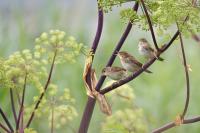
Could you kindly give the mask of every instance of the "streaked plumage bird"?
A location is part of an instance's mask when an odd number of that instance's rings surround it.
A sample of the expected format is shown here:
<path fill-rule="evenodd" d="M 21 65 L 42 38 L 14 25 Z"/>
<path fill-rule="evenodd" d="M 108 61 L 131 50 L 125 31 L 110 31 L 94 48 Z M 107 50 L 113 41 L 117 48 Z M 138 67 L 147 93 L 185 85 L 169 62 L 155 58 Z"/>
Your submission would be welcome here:
<path fill-rule="evenodd" d="M 128 53 L 124 51 L 120 51 L 122 52 L 118 52 L 118 55 L 120 59 L 122 65 L 124 69 L 128 70 L 126 71 L 134 72 L 141 68 L 143 65 L 143 64 L 136 60 L 135 57 L 134 57 Z M 145 72 L 149 73 L 153 73 L 151 71 L 147 70 L 145 70 Z"/>
<path fill-rule="evenodd" d="M 114 67 L 107 67 L 102 70 L 102 75 L 108 76 L 110 78 L 114 80 L 119 80 L 125 78 L 127 75 L 126 70 L 124 68 L 118 67 L 112 66 Z"/>
<path fill-rule="evenodd" d="M 149 43 L 145 38 L 141 38 L 139 41 L 138 48 L 138 50 L 140 54 L 145 56 L 145 58 L 150 59 L 156 57 L 159 61 L 163 61 L 164 59 L 160 57 L 157 57 L 156 55 L 156 51 L 151 47 Z"/>

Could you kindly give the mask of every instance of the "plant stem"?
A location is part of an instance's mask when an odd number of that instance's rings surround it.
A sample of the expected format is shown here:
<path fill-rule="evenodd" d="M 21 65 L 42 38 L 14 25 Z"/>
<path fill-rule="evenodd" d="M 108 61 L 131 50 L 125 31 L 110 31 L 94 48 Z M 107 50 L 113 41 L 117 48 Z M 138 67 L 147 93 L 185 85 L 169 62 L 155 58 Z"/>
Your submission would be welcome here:
<path fill-rule="evenodd" d="M 87 104 L 86 104 L 84 112 L 82 118 L 79 129 L 79 133 L 87 133 L 89 125 L 91 119 L 95 104 L 96 100 L 90 97 L 88 97 Z M 116 46 L 116 47 L 111 56 L 106 66 L 111 66 L 113 63 L 116 57 L 117 52 L 120 50 L 128 35 L 132 27 L 132 23 L 129 22 L 126 29 L 117 45 Z M 98 91 L 99 91 L 106 77 L 102 75 L 101 76 L 97 84 L 95 89 Z M 138 10 L 138 2 L 136 2 L 133 9 L 136 11 Z M 103 16 L 99 16 L 99 21 L 100 19 L 101 21 L 100 17 L 102 17 Z M 102 12 L 100 9 L 99 12 Z"/>
<path fill-rule="evenodd" d="M 10 133 L 9 129 L 7 129 L 4 125 L 0 123 L 0 127 L 8 133 Z"/>
<path fill-rule="evenodd" d="M 91 48 L 93 55 L 93 57 L 96 52 L 96 50 L 98 46 L 101 36 L 103 28 L 103 22 L 104 18 L 102 9 L 99 7 L 98 8 L 98 23 L 95 37 L 92 45 Z"/>
<path fill-rule="evenodd" d="M 13 128 L 7 118 L 5 114 L 1 108 L 0 106 L 0 113 L 4 120 L 7 125 L 11 131 L 12 132 L 14 132 Z"/>
<path fill-rule="evenodd" d="M 142 4 L 146 17 L 148 22 L 151 33 L 154 44 L 154 45 L 157 50 L 158 52 L 159 50 L 159 49 L 156 39 L 154 32 L 152 23 L 149 15 L 147 9 L 145 5 L 144 0 L 140 0 Z"/>
<path fill-rule="evenodd" d="M 21 104 L 21 101 L 18 89 L 17 87 L 16 89 L 17 100 L 20 107 Z"/>
<path fill-rule="evenodd" d="M 172 122 L 168 123 L 163 126 L 159 128 L 154 130 L 154 131 L 151 132 L 154 133 L 161 133 L 172 128 L 176 126 L 175 122 Z M 198 122 L 200 121 L 200 116 L 197 116 L 197 117 L 186 119 L 183 120 L 183 124 L 188 124 Z"/>
<path fill-rule="evenodd" d="M 186 83 L 187 85 L 186 90 L 187 94 L 186 92 L 186 98 L 184 110 L 181 116 L 183 120 L 187 112 L 189 104 L 190 98 L 190 85 L 189 74 L 187 64 L 185 52 L 183 43 L 182 34 L 180 33 L 179 35 L 181 46 L 182 53 L 184 66 L 185 70 Z M 179 30 L 179 27 L 178 28 Z"/>
<path fill-rule="evenodd" d="M 44 88 L 44 90 L 41 94 L 36 104 L 35 105 L 33 112 L 32 112 L 30 117 L 27 123 L 26 127 L 27 129 L 30 125 L 32 121 L 35 114 L 35 112 L 38 108 L 46 92 L 51 79 L 53 70 L 54 68 L 55 61 L 57 53 L 57 49 L 54 54 L 53 60 L 51 66 L 48 78 Z"/>
<path fill-rule="evenodd" d="M 19 133 L 24 133 L 24 117 L 23 119 L 24 113 L 24 107 L 23 105 L 21 114 L 20 118 L 21 116 L 20 121 L 21 121 L 20 124 Z"/>
<path fill-rule="evenodd" d="M 15 107 L 13 93 L 12 88 L 10 88 L 10 93 L 11 103 L 12 111 L 14 118 L 16 125 L 17 123 L 17 117 Z"/>
<path fill-rule="evenodd" d="M 79 133 L 86 133 L 89 126 L 89 125 L 91 118 L 92 113 L 88 113 L 90 112 L 94 112 L 93 111 L 95 104 L 95 100 L 93 98 L 89 97 L 88 98 L 87 105 L 85 106 L 85 110 L 83 114 L 79 129 Z M 92 46 L 91 47 L 92 57 L 93 59 L 96 52 L 97 46 L 98 48 L 99 41 L 101 37 L 103 26 L 103 18 L 104 18 L 103 14 L 103 10 L 98 6 L 98 23 L 96 33 Z M 89 86 L 90 85 L 91 87 L 90 75 L 91 74 L 89 74 L 86 79 Z M 89 69 L 89 72 L 87 73 L 90 73 L 92 65 L 91 66 Z M 98 3 L 98 0 L 97 1 Z"/>
<path fill-rule="evenodd" d="M 21 116 L 23 111 L 24 105 L 25 93 L 27 81 L 27 75 L 28 75 L 26 71 L 24 82 L 24 85 L 23 89 L 22 98 L 20 106 L 20 108 L 17 120 L 16 129 L 17 131 L 19 129 L 20 121 L 20 120 L 22 117 Z"/>

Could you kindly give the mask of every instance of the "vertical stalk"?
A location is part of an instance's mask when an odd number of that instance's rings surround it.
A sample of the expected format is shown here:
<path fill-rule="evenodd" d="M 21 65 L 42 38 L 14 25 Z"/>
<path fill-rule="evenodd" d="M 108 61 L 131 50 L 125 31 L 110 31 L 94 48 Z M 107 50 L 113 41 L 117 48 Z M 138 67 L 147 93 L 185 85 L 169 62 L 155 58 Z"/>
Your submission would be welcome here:
<path fill-rule="evenodd" d="M 190 98 L 190 85 L 189 74 L 188 70 L 186 57 L 183 43 L 182 35 L 180 32 L 179 36 L 181 45 L 182 54 L 183 58 L 183 63 L 185 72 L 186 84 L 187 85 L 186 90 L 186 97 L 184 109 L 182 115 L 181 116 L 183 120 L 187 112 L 189 104 Z"/>
<path fill-rule="evenodd" d="M 22 96 L 22 100 L 20 106 L 20 108 L 17 120 L 16 126 L 16 130 L 18 130 L 19 129 L 20 121 L 22 117 L 21 117 L 24 107 L 25 91 L 26 90 L 27 78 L 27 73 L 26 71 L 24 82 L 24 84 Z"/>
<path fill-rule="evenodd" d="M 11 101 L 12 111 L 14 118 L 16 125 L 17 123 L 17 118 L 15 106 L 14 102 L 14 98 L 12 88 L 10 88 L 10 95 Z"/>
<path fill-rule="evenodd" d="M 155 47 L 158 52 L 159 50 L 159 48 L 156 40 L 155 33 L 154 32 L 152 23 L 149 15 L 147 9 L 145 5 L 144 0 L 140 0 L 142 4 L 146 17 L 148 22 L 151 33 L 154 44 Z"/>
<path fill-rule="evenodd" d="M 80 125 L 79 129 L 79 133 L 87 133 L 89 126 L 92 115 L 94 108 L 96 100 L 90 97 L 88 97 L 87 103 L 85 107 L 85 108 Z M 120 50 L 128 35 L 132 27 L 132 23 L 129 22 L 126 29 L 117 45 L 116 46 L 116 47 L 111 56 L 106 66 L 111 66 L 113 63 L 116 57 L 116 53 Z M 99 91 L 106 77 L 102 75 L 99 80 L 97 84 L 95 89 L 98 91 Z M 138 10 L 138 4 L 139 6 L 138 2 L 136 2 L 133 9 L 136 11 Z M 99 21 L 98 22 L 103 19 L 101 18 L 104 16 L 101 16 L 99 14 Z M 102 10 L 99 10 L 99 13 L 100 14 L 101 11 L 102 13 Z M 102 23 L 104 22 L 102 21 L 101 21 Z"/>
<path fill-rule="evenodd" d="M 86 133 L 88 129 L 89 125 L 92 115 L 93 110 L 95 105 L 95 99 L 94 99 L 90 97 L 88 97 L 88 99 L 87 103 L 85 107 L 85 110 L 83 114 L 79 129 L 79 133 Z M 103 10 L 98 6 L 98 22 L 96 34 L 92 45 L 91 48 L 92 51 L 91 51 L 93 55 L 92 55 L 94 59 L 94 55 L 98 46 L 100 38 L 101 38 L 101 36 L 103 28 L 103 18 L 104 18 L 103 14 Z M 87 75 L 87 80 L 88 84 L 90 84 L 91 85 L 90 81 L 90 77 L 88 76 Z M 89 72 L 91 69 L 90 67 L 90 69 Z M 97 1 L 98 3 L 98 0 Z"/>
<path fill-rule="evenodd" d="M 56 56 L 57 54 L 57 49 L 54 54 L 53 60 L 51 66 L 47 81 L 45 85 L 44 90 L 41 94 L 36 104 L 35 105 L 33 112 L 32 112 L 30 117 L 26 125 L 26 127 L 27 129 L 30 125 L 34 117 L 35 113 L 35 112 L 38 108 L 47 90 L 48 86 L 49 86 L 53 71 L 55 63 Z"/>

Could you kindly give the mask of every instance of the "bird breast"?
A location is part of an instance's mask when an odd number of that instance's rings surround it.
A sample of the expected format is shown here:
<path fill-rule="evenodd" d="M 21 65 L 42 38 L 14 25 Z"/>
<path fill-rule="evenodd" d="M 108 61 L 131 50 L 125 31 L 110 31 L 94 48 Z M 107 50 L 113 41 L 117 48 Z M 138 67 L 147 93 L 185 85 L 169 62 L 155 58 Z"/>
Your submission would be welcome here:
<path fill-rule="evenodd" d="M 119 80 L 125 77 L 125 72 L 123 71 L 119 71 L 117 72 L 113 72 L 113 73 L 109 75 L 111 79 L 115 80 Z"/>
<path fill-rule="evenodd" d="M 149 56 L 147 55 L 151 54 L 151 52 L 140 46 L 139 49 L 139 53 L 142 55 Z"/>

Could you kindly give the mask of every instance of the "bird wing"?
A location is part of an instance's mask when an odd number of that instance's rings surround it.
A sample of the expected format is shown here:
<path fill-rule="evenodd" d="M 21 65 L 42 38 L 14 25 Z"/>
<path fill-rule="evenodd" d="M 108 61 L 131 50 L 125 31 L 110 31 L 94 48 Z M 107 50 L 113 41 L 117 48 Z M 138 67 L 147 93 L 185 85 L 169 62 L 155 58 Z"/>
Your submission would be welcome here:
<path fill-rule="evenodd" d="M 130 62 L 133 63 L 139 67 L 142 67 L 143 64 L 138 61 L 137 60 L 133 58 L 129 58 Z"/>
<path fill-rule="evenodd" d="M 146 45 L 145 44 L 144 49 L 148 51 L 154 52 L 154 49 L 148 45 Z"/>
<path fill-rule="evenodd" d="M 121 71 L 126 71 L 126 69 L 119 67 L 112 67 L 116 72 Z"/>

